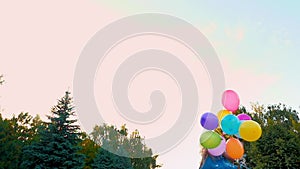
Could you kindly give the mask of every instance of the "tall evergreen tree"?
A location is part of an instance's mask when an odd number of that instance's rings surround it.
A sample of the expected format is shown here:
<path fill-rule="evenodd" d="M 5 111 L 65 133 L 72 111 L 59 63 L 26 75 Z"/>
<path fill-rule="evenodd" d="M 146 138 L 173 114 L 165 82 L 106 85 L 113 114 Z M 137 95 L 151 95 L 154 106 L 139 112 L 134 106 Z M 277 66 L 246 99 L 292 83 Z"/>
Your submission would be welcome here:
<path fill-rule="evenodd" d="M 74 119 L 74 107 L 70 96 L 70 92 L 66 92 L 64 96 L 59 100 L 57 105 L 52 108 L 52 116 L 47 116 L 50 121 L 45 129 L 41 131 L 39 139 L 23 149 L 23 161 L 21 165 L 22 168 L 39 169 L 79 169 L 83 168 L 84 162 L 84 155 L 77 153 L 80 149 L 79 142 L 80 133 L 79 132 L 79 126 L 75 124 L 77 120 Z"/>

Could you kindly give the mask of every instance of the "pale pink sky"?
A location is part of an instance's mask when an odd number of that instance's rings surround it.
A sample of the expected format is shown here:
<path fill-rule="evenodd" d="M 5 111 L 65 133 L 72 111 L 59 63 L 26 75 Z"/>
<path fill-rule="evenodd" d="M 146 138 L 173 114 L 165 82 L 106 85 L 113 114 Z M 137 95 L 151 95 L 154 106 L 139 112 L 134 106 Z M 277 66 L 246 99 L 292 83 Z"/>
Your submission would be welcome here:
<path fill-rule="evenodd" d="M 93 1 L 72 1 L 54 1 L 50 2 L 32 1 L 12 1 L 0 2 L 0 18 L 1 22 L 0 43 L 1 47 L 0 54 L 1 59 L 0 66 L 0 72 L 4 74 L 6 83 L 1 87 L 1 105 L 9 114 L 24 111 L 28 111 L 35 115 L 37 113 L 42 114 L 47 113 L 51 106 L 55 104 L 57 99 L 61 97 L 65 91 L 72 88 L 73 75 L 77 59 L 82 49 L 91 36 L 102 27 L 117 18 L 117 13 L 99 5 Z"/>
<path fill-rule="evenodd" d="M 33 115 L 40 114 L 43 119 L 50 109 L 68 88 L 72 91 L 73 77 L 76 63 L 82 49 L 91 37 L 104 26 L 123 16 L 124 13 L 109 8 L 103 4 L 95 1 L 40 1 L 0 1 L 0 74 L 4 74 L 5 84 L 0 87 L 0 103 L 4 117 L 10 117 L 12 113 L 29 112 Z M 175 105 L 166 109 L 166 114 L 155 124 L 147 126 L 140 126 L 128 123 L 129 128 L 139 128 L 146 138 L 158 135 L 156 129 L 159 125 L 159 132 L 163 132 L 171 126 L 178 115 L 176 111 L 180 102 L 178 90 L 171 79 L 155 72 L 149 72 L 137 78 L 130 91 L 130 99 L 138 110 L 147 110 L 149 106 L 147 101 L 148 95 L 147 91 L 159 88 L 166 92 L 167 98 L 174 98 L 168 100 L 167 105 Z M 199 117 L 203 111 L 208 111 L 211 101 L 210 84 L 201 63 L 197 60 L 185 49 L 171 40 L 149 36 L 130 40 L 113 50 L 110 56 L 120 56 L 121 52 L 125 56 L 135 51 L 145 48 L 160 48 L 177 54 L 184 53 L 187 57 L 181 59 L 192 71 L 197 78 L 196 82 L 199 87 L 199 100 L 204 107 L 199 108 Z M 233 67 L 230 60 L 219 49 L 225 43 L 221 41 L 212 41 L 223 65 L 227 87 L 235 90 L 240 94 L 242 104 L 247 105 L 252 101 L 257 101 L 262 98 L 266 89 L 277 81 L 278 77 L 265 74 L 258 74 L 247 68 L 239 67 Z M 161 157 L 160 161 L 165 164 L 163 169 L 180 168 L 186 163 L 195 163 L 196 167 L 200 158 L 198 151 L 198 139 L 202 128 L 196 123 L 191 133 L 185 141 L 173 150 Z M 107 89 L 111 82 L 111 76 L 122 59 L 122 57 L 106 61 L 99 70 L 95 83 L 95 95 L 99 103 L 111 96 Z M 238 41 L 242 41 L 246 34 L 242 27 L 235 30 L 230 29 L 226 31 L 227 35 Z M 219 26 L 212 22 L 203 28 L 203 33 L 210 37 Z M 109 122 L 116 124 L 120 124 L 124 122 L 121 117 L 104 114 L 105 119 Z M 145 79 L 156 77 L 160 83 L 145 83 Z M 104 105 L 107 112 L 114 111 L 112 103 L 108 103 Z M 133 90 L 139 87 L 145 88 L 144 92 Z M 103 76 L 99 76 L 104 72 L 111 72 Z M 255 87 L 259 81 L 260 87 Z M 181 160 L 179 165 L 177 158 Z"/>

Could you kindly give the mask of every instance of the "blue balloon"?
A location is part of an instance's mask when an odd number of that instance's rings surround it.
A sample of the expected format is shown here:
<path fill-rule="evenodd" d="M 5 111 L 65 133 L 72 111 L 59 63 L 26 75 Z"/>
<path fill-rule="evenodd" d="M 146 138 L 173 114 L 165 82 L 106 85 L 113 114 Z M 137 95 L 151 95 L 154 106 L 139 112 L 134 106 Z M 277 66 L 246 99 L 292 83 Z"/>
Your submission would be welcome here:
<path fill-rule="evenodd" d="M 221 128 L 223 131 L 225 133 L 229 135 L 234 135 L 238 133 L 239 132 L 239 128 L 241 123 L 237 116 L 233 115 L 234 114 L 231 114 L 227 115 L 222 119 L 221 124 Z"/>
<path fill-rule="evenodd" d="M 236 134 L 234 135 L 238 138 L 241 138 L 240 134 L 239 133 L 239 132 Z M 240 126 L 244 121 L 246 120 L 240 120 Z"/>

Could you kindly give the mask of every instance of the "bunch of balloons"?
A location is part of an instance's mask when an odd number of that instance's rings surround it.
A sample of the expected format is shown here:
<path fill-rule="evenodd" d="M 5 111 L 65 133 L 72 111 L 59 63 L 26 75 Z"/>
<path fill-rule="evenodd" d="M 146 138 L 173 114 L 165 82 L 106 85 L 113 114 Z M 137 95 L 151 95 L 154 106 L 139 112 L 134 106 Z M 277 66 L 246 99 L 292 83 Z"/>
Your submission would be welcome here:
<path fill-rule="evenodd" d="M 201 117 L 200 123 L 207 131 L 201 134 L 200 139 L 200 144 L 205 148 L 207 148 L 209 153 L 214 156 L 219 156 L 225 153 L 233 159 L 238 159 L 242 158 L 244 153 L 244 149 L 243 145 L 240 141 L 241 138 L 246 141 L 251 142 L 258 140 L 261 136 L 262 132 L 260 125 L 256 122 L 252 120 L 250 116 L 246 114 L 241 114 L 235 115 L 235 114 L 239 107 L 240 101 L 238 94 L 232 90 L 226 90 L 223 94 L 222 99 L 222 103 L 225 109 L 220 111 L 216 115 L 210 112 L 204 113 Z M 216 131 L 221 129 L 223 133 L 221 135 Z M 226 141 L 225 135 L 229 136 Z"/>

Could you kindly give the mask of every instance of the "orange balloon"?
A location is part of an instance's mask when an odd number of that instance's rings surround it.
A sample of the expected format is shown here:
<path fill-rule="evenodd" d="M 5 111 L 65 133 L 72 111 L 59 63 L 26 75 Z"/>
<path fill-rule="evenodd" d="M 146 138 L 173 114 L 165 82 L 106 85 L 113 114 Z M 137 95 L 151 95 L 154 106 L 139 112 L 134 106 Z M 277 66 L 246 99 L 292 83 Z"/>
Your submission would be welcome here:
<path fill-rule="evenodd" d="M 228 110 L 222 110 L 218 112 L 217 115 L 219 122 L 220 123 L 225 116 L 231 114 L 232 114 L 232 112 Z"/>
<path fill-rule="evenodd" d="M 242 157 L 244 153 L 244 148 L 242 144 L 239 140 L 234 138 L 231 138 L 227 140 L 226 145 L 226 152 L 229 157 L 233 159 L 238 159 L 242 158 Z"/>

